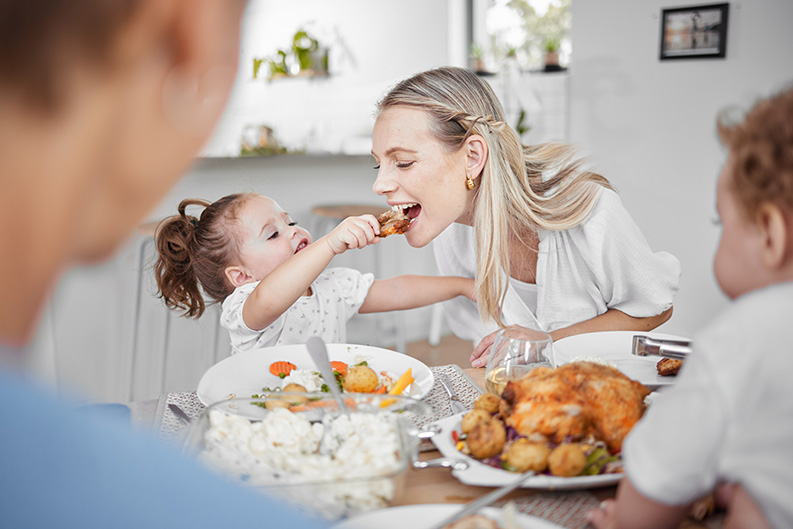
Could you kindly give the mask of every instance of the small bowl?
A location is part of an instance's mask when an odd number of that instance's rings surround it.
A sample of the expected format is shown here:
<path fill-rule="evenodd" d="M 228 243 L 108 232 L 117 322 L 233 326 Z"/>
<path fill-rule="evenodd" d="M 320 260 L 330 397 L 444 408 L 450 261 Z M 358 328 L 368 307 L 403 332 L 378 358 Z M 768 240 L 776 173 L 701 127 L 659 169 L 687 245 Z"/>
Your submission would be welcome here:
<path fill-rule="evenodd" d="M 214 470 L 270 495 L 283 498 L 312 513 L 333 520 L 392 505 L 402 492 L 405 472 L 417 458 L 419 439 L 412 418 L 430 413 L 431 409 L 426 403 L 404 396 L 361 394 L 345 394 L 345 403 L 351 413 L 344 418 L 333 398 L 327 393 L 298 393 L 278 392 L 264 398 L 227 400 L 210 405 L 189 429 L 183 449 Z M 275 408 L 289 403 L 292 409 Z"/>

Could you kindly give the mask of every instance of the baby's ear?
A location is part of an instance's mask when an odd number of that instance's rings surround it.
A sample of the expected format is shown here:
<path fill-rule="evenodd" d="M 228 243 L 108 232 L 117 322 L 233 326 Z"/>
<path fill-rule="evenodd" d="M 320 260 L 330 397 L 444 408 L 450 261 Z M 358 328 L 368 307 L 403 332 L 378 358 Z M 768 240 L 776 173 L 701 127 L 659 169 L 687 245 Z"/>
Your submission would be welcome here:
<path fill-rule="evenodd" d="M 228 279 L 232 285 L 236 288 L 245 284 L 249 283 L 253 281 L 253 277 L 248 274 L 242 267 L 236 266 L 230 266 L 225 269 L 225 274 Z"/>
<path fill-rule="evenodd" d="M 769 270 L 775 270 L 785 265 L 786 260 L 790 259 L 793 251 L 793 238 L 791 232 L 791 226 L 780 207 L 767 201 L 759 206 L 756 218 L 761 237 L 761 249 L 763 262 Z"/>

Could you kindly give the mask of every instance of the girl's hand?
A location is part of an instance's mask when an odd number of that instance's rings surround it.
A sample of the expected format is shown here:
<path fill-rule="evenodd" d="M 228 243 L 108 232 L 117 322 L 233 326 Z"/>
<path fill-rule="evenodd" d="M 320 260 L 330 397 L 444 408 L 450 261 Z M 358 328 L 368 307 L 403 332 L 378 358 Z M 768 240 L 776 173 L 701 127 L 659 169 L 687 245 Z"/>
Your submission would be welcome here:
<path fill-rule="evenodd" d="M 336 256 L 350 249 L 362 248 L 370 244 L 376 243 L 377 233 L 379 233 L 379 224 L 376 218 L 372 215 L 368 214 L 356 217 L 349 217 L 345 219 L 324 238 L 327 242 L 331 250 Z"/>

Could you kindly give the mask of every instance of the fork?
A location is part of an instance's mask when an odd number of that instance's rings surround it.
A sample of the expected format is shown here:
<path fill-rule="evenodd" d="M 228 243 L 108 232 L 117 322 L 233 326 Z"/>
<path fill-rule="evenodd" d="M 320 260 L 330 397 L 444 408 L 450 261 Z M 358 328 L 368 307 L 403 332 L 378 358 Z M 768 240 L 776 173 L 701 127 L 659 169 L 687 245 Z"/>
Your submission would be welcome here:
<path fill-rule="evenodd" d="M 463 402 L 460 400 L 446 373 L 440 373 L 438 377 L 439 381 L 447 394 L 449 398 L 453 414 L 461 413 L 467 411 L 467 409 Z"/>
<path fill-rule="evenodd" d="M 484 507 L 498 500 L 510 492 L 521 486 L 528 478 L 536 474 L 532 471 L 527 471 L 514 480 L 505 485 L 490 492 L 467 504 L 459 511 L 431 527 L 431 529 L 441 529 L 451 523 L 458 520 L 467 515 L 476 513 Z"/>

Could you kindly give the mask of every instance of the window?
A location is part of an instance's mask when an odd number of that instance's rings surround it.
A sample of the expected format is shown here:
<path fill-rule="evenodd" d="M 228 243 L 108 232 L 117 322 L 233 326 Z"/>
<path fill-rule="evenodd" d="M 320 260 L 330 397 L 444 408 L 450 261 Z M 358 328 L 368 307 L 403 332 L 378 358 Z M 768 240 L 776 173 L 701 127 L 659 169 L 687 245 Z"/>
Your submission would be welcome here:
<path fill-rule="evenodd" d="M 547 50 L 558 52 L 561 65 L 567 64 L 572 51 L 569 36 L 571 23 L 570 8 L 570 0 L 473 0 L 473 29 L 471 49 L 472 61 L 481 60 L 478 67 L 474 64 L 474 69 L 496 72 L 502 69 L 505 61 L 513 58 L 521 69 L 544 69 Z"/>

